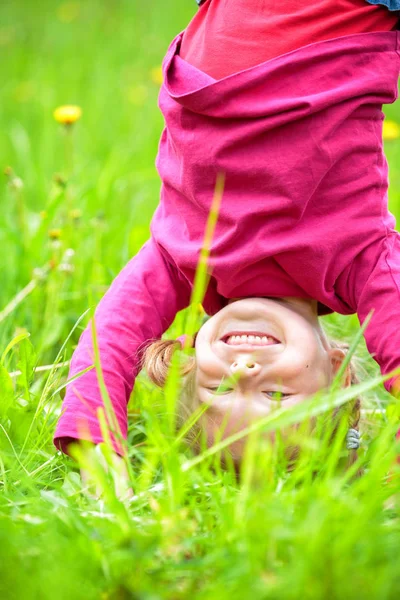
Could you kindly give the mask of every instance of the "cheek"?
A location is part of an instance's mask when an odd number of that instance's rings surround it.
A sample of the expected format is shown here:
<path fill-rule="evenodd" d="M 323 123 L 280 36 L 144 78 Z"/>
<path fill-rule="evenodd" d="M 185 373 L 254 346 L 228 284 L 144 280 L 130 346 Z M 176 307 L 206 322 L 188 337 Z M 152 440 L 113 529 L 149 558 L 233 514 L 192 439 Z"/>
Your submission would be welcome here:
<path fill-rule="evenodd" d="M 291 349 L 284 355 L 285 369 L 288 375 L 292 377 L 299 377 L 305 374 L 309 374 L 315 367 L 315 357 L 308 346 L 297 343 L 289 348 Z"/>
<path fill-rule="evenodd" d="M 291 352 L 286 356 L 288 373 L 294 377 L 304 378 L 304 380 L 322 387 L 329 384 L 330 379 L 329 362 L 328 356 L 325 350 L 321 348 L 315 340 L 305 340 L 299 344 L 298 342 L 293 346 Z"/>
<path fill-rule="evenodd" d="M 204 378 L 214 378 L 218 380 L 222 379 L 224 375 L 226 375 L 224 368 L 219 359 L 212 352 L 211 348 L 208 345 L 208 347 L 196 349 L 197 379 L 201 381 L 203 377 Z"/>
<path fill-rule="evenodd" d="M 218 326 L 218 322 L 217 315 L 215 315 L 208 319 L 204 325 L 199 329 L 196 339 L 196 349 L 198 344 L 207 344 L 212 337 L 216 330 Z"/>
<path fill-rule="evenodd" d="M 284 400 L 281 405 L 285 408 L 289 408 L 293 406 L 295 406 L 305 401 L 308 397 L 307 393 L 305 394 L 301 394 L 290 397 Z"/>

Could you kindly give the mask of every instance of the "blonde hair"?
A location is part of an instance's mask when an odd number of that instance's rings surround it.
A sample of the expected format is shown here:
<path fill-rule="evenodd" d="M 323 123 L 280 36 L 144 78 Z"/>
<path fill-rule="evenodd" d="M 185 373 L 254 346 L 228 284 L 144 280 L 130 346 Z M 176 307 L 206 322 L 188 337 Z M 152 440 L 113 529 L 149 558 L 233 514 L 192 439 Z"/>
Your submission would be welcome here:
<path fill-rule="evenodd" d="M 178 340 L 158 340 L 153 342 L 143 351 L 142 366 L 146 371 L 151 381 L 159 387 L 164 387 L 174 353 L 182 348 L 182 343 Z M 196 362 L 194 357 L 185 357 L 188 359 L 181 365 L 181 373 L 184 382 L 177 406 L 178 425 L 183 424 L 186 420 L 200 405 L 200 401 L 196 392 L 195 380 Z M 334 425 L 331 437 L 332 441 L 337 433 L 342 418 L 347 417 L 349 428 L 358 430 L 361 412 L 361 399 L 357 397 L 333 412 Z M 348 366 L 350 374 L 350 386 L 359 383 L 353 357 Z M 346 353 L 349 349 L 349 345 L 343 342 L 327 340 L 331 349 L 339 349 Z M 196 440 L 201 430 L 201 419 L 188 436 L 188 441 L 192 441 L 196 446 Z M 348 467 L 357 460 L 357 450 L 349 450 Z"/>
<path fill-rule="evenodd" d="M 182 343 L 178 340 L 158 340 L 149 344 L 144 351 L 142 357 L 142 366 L 147 372 L 149 378 L 153 383 L 159 387 L 164 387 L 171 366 L 174 353 L 179 350 L 182 350 Z M 194 357 L 187 356 L 185 361 L 181 364 L 181 374 L 184 383 L 177 405 L 178 426 L 184 423 L 189 416 L 200 406 L 200 403 L 195 388 L 195 371 L 196 363 Z M 194 439 L 199 432 L 199 426 L 190 433 L 190 439 Z"/>

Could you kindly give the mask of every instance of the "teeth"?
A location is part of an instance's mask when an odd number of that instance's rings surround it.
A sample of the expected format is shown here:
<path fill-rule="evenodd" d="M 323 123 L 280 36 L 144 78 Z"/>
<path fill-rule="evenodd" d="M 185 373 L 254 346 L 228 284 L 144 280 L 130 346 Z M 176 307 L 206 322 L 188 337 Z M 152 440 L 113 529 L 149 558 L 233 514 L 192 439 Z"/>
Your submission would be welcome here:
<path fill-rule="evenodd" d="M 257 346 L 270 345 L 277 343 L 275 339 L 271 337 L 267 336 L 256 336 L 249 334 L 251 335 L 234 335 L 230 336 L 226 339 L 226 343 L 233 345 L 248 344 Z"/>

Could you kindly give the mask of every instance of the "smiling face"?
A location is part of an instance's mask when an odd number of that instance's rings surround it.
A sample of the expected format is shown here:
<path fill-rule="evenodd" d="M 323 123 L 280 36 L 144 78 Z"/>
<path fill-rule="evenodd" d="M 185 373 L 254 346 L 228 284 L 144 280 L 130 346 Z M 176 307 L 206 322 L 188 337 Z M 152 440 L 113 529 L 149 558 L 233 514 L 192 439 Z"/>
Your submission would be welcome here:
<path fill-rule="evenodd" d="M 281 402 L 287 407 L 297 404 L 329 384 L 344 355 L 342 351 L 331 349 L 319 325 L 315 302 L 298 298 L 278 299 L 251 298 L 232 302 L 207 321 L 199 331 L 196 341 L 196 391 L 200 401 L 211 405 L 207 413 L 207 434 L 211 443 L 223 425 L 223 438 L 242 429 L 255 419 L 266 416 Z M 244 441 L 240 440 L 231 447 L 232 455 L 241 455 Z"/>

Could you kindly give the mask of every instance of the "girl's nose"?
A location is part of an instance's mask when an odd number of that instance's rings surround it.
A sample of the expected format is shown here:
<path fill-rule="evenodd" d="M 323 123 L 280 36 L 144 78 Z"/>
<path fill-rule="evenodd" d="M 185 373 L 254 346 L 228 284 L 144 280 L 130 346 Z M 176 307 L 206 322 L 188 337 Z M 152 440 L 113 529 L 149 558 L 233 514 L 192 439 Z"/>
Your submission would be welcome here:
<path fill-rule="evenodd" d="M 260 370 L 260 365 L 254 360 L 250 358 L 243 358 L 245 357 L 236 359 L 232 364 L 230 368 L 233 374 L 238 373 L 242 375 L 249 376 L 256 375 Z"/>

